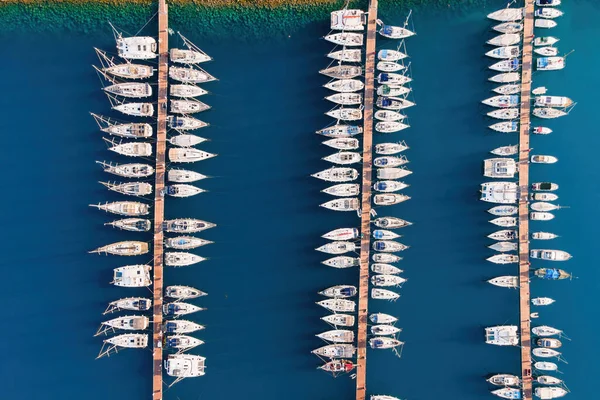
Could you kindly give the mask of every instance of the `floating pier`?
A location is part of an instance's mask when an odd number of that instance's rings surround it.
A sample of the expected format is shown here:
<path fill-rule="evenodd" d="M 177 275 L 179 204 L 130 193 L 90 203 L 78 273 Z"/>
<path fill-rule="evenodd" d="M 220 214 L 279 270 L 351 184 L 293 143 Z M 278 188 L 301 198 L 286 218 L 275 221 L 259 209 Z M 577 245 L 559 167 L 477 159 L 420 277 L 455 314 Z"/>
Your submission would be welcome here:
<path fill-rule="evenodd" d="M 378 0 L 370 0 L 369 3 L 366 39 L 365 86 L 364 102 L 363 155 L 362 189 L 361 210 L 361 234 L 360 267 L 358 310 L 357 356 L 356 383 L 356 400 L 366 400 L 366 368 L 367 336 L 369 286 L 370 227 L 371 219 L 372 171 L 373 119 L 376 44 L 377 24 L 377 14 Z"/>
<path fill-rule="evenodd" d="M 530 310 L 530 281 L 529 238 L 529 160 L 531 122 L 530 120 L 531 110 L 530 102 L 531 98 L 532 64 L 534 21 L 534 0 L 525 0 L 522 61 L 519 148 L 519 220 L 518 224 L 519 240 L 520 323 L 521 339 L 521 350 L 522 400 L 532 400 L 532 372 Z"/>
<path fill-rule="evenodd" d="M 158 48 L 159 54 L 158 63 L 158 102 L 155 175 L 154 222 L 154 263 L 153 310 L 153 363 L 152 396 L 153 400 L 163 400 L 163 384 L 162 375 L 163 353 L 162 345 L 163 339 L 162 325 L 163 319 L 162 307 L 163 303 L 163 248 L 164 236 L 163 232 L 164 210 L 164 195 L 166 164 L 166 138 L 167 106 L 168 62 L 169 53 L 168 46 L 168 8 L 165 0 L 158 0 Z"/>

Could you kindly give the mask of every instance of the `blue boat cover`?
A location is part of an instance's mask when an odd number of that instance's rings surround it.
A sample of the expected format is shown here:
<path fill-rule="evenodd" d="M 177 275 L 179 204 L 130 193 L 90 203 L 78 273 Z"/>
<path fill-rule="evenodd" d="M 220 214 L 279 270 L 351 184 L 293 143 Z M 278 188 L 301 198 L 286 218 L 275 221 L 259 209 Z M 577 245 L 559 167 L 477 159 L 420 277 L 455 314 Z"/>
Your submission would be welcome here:
<path fill-rule="evenodd" d="M 376 230 L 374 231 L 373 232 L 373 237 L 376 239 L 381 239 L 383 236 L 383 232 L 379 231 L 381 230 Z"/>
<path fill-rule="evenodd" d="M 376 190 L 382 191 L 386 190 L 387 186 L 388 185 L 384 182 L 377 182 L 376 185 Z"/>
<path fill-rule="evenodd" d="M 173 195 L 177 193 L 177 189 L 171 186 L 167 186 L 165 192 L 166 194 Z"/>
<path fill-rule="evenodd" d="M 389 79 L 389 77 L 387 73 L 381 73 L 379 76 L 379 81 L 382 82 L 387 82 Z"/>
<path fill-rule="evenodd" d="M 392 26 L 386 25 L 384 25 L 381 30 L 383 35 L 391 35 L 393 30 Z"/>
<path fill-rule="evenodd" d="M 174 322 L 170 321 L 166 323 L 165 328 L 166 333 L 174 333 L 176 330 L 176 325 Z"/>
<path fill-rule="evenodd" d="M 546 57 L 542 57 L 537 59 L 537 66 L 543 68 L 548 66 L 549 65 L 548 58 Z"/>
<path fill-rule="evenodd" d="M 375 245 L 375 250 L 380 251 L 385 249 L 385 243 L 380 242 L 376 242 Z"/>
<path fill-rule="evenodd" d="M 555 1 L 553 0 L 539 0 L 539 5 L 544 5 L 551 4 Z"/>
<path fill-rule="evenodd" d="M 381 99 L 381 105 L 384 107 L 390 106 L 394 103 L 388 98 L 384 97 L 382 98 Z"/>
<path fill-rule="evenodd" d="M 558 270 L 559 269 L 546 269 L 545 273 L 542 277 L 542 279 L 555 280 L 559 279 L 560 273 Z"/>
<path fill-rule="evenodd" d="M 353 135 L 360 133 L 360 128 L 357 126 L 351 126 L 348 128 L 348 132 Z"/>

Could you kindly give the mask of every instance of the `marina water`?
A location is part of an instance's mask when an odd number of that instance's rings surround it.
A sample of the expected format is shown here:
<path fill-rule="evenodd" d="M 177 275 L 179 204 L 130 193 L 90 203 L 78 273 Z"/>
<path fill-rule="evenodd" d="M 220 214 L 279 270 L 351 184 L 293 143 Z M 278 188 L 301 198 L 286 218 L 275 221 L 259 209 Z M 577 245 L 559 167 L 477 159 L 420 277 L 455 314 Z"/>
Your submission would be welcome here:
<path fill-rule="evenodd" d="M 313 302 L 320 300 L 316 291 L 338 283 L 357 284 L 357 270 L 333 270 L 320 264 L 325 257 L 312 250 L 325 242 L 319 236 L 337 227 L 358 225 L 354 213 L 332 213 L 316 206 L 327 199 L 322 183 L 308 176 L 329 166 L 319 159 L 331 153 L 312 132 L 328 124 L 325 79 L 316 72 L 329 63 L 325 57 L 331 46 L 318 38 L 329 32 L 327 20 L 279 36 L 250 41 L 239 38 L 249 26 L 224 26 L 221 32 L 203 32 L 201 27 L 183 33 L 216 59 L 206 69 L 221 80 L 204 86 L 213 93 L 202 99 L 214 107 L 200 117 L 213 126 L 198 133 L 212 140 L 200 148 L 220 155 L 192 167 L 214 178 L 197 183 L 208 192 L 190 199 L 168 199 L 166 217 L 198 217 L 219 225 L 199 236 L 216 242 L 195 252 L 211 259 L 193 267 L 165 270 L 167 284 L 190 284 L 210 294 L 194 303 L 209 308 L 189 318 L 207 327 L 196 335 L 207 343 L 191 352 L 207 356 L 207 376 L 187 380 L 165 391 L 165 399 L 349 399 L 354 397 L 354 382 L 347 375 L 333 379 L 316 368 L 320 361 L 309 352 L 323 343 L 313 335 L 328 329 L 319 317 L 327 314 Z M 111 49 L 112 39 L 108 24 L 105 32 L 76 37 L 65 31 L 50 35 L 2 34 L 4 58 L 0 68 L 4 77 L 1 101 L 3 149 L 0 165 L 4 172 L 2 290 L 4 333 L 0 347 L 5 399 L 148 399 L 151 392 L 151 351 L 130 351 L 95 361 L 101 340 L 93 337 L 107 302 L 120 297 L 150 294 L 145 290 L 118 289 L 109 285 L 113 267 L 150 261 L 150 256 L 133 259 L 87 255 L 87 251 L 107 243 L 130 238 L 152 239 L 102 226 L 113 217 L 88 207 L 89 203 L 119 199 L 96 182 L 109 179 L 93 161 L 122 159 L 109 155 L 89 111 L 108 113 L 109 107 L 90 64 L 96 62 L 92 46 Z M 408 279 L 397 303 L 370 301 L 370 309 L 397 315 L 406 345 L 400 360 L 391 352 L 368 350 L 368 394 L 385 393 L 412 400 L 440 398 L 475 400 L 490 396 L 483 375 L 496 372 L 519 373 L 519 349 L 484 345 L 483 326 L 518 322 L 518 292 L 489 286 L 484 279 L 516 273 L 515 267 L 489 264 L 486 235 L 494 231 L 477 191 L 482 178 L 482 161 L 494 147 L 517 143 L 517 136 L 491 133 L 481 100 L 490 96 L 484 43 L 492 34 L 485 14 L 503 6 L 503 2 L 487 1 L 484 5 L 448 12 L 423 8 L 413 11 L 417 36 L 408 41 L 417 107 L 407 110 L 412 129 L 375 140 L 404 139 L 412 147 L 407 153 L 413 174 L 405 179 L 412 201 L 377 210 L 380 216 L 395 215 L 413 222 L 399 241 L 410 246 L 399 265 Z M 553 222 L 532 222 L 532 231 L 550 231 L 562 236 L 550 243 L 532 243 L 532 248 L 562 248 L 575 256 L 562 267 L 578 277 L 571 282 L 533 282 L 531 295 L 557 298 L 555 305 L 541 309 L 539 322 L 561 328 L 573 339 L 562 348 L 568 364 L 559 365 L 574 400 L 594 397 L 600 350 L 591 340 L 599 324 L 595 307 L 598 277 L 596 247 L 599 184 L 596 155 L 599 144 L 595 115 L 599 54 L 595 52 L 600 6 L 593 0 L 571 0 L 561 7 L 565 14 L 550 34 L 558 37 L 561 54 L 576 48 L 563 71 L 534 74 L 534 86 L 547 85 L 550 94 L 568 96 L 579 102 L 570 116 L 546 123 L 555 132 L 547 137 L 532 137 L 533 154 L 553 154 L 561 160 L 556 165 L 533 165 L 530 180 L 558 182 L 559 204 L 570 208 L 557 211 Z M 407 12 L 383 2 L 379 15 L 388 23 L 401 24 Z M 138 27 L 122 27 L 134 33 Z"/>

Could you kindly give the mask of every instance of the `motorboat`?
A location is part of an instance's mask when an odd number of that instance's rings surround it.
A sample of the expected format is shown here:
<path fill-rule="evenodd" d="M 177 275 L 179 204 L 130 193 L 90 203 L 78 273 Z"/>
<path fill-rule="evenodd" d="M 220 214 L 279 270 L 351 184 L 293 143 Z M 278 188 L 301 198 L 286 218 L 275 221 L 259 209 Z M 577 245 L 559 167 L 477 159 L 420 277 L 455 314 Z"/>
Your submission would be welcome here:
<path fill-rule="evenodd" d="M 338 33 L 329 34 L 323 38 L 328 41 L 337 45 L 350 47 L 357 46 L 362 46 L 364 41 L 364 36 L 362 33 L 348 32 L 342 32 Z"/>
<path fill-rule="evenodd" d="M 410 126 L 401 122 L 397 121 L 380 121 L 375 124 L 375 130 L 380 133 L 392 133 L 400 131 L 409 128 Z"/>
<path fill-rule="evenodd" d="M 390 86 L 401 86 L 412 81 L 412 79 L 406 76 L 401 74 L 391 73 L 379 73 L 377 76 L 377 82 L 380 84 L 384 84 Z"/>
<path fill-rule="evenodd" d="M 517 263 L 519 262 L 519 258 L 517 255 L 509 254 L 498 254 L 487 258 L 487 261 L 489 261 L 496 264 L 502 264 Z"/>
<path fill-rule="evenodd" d="M 530 220 L 546 221 L 554 219 L 554 215 L 548 212 L 531 212 L 530 215 Z"/>
<path fill-rule="evenodd" d="M 521 85 L 519 84 L 505 84 L 492 89 L 492 91 L 499 94 L 506 95 L 517 94 L 521 92 Z"/>
<path fill-rule="evenodd" d="M 311 175 L 316 178 L 326 181 L 333 182 L 347 182 L 355 180 L 358 178 L 359 174 L 357 170 L 352 168 L 338 167 L 333 167 L 328 169 L 327 169 Z"/>
<path fill-rule="evenodd" d="M 358 139 L 352 138 L 333 138 L 323 142 L 323 144 L 329 147 L 339 150 L 354 150 L 359 148 L 359 143 Z"/>
<path fill-rule="evenodd" d="M 394 241 L 386 240 L 378 240 L 374 241 L 372 246 L 373 250 L 380 252 L 391 253 L 398 252 L 406 250 L 409 247 L 403 244 Z"/>
<path fill-rule="evenodd" d="M 558 184 L 549 182 L 540 182 L 536 183 L 532 183 L 532 189 L 536 191 L 553 191 L 558 190 L 559 187 Z"/>
<path fill-rule="evenodd" d="M 336 93 L 324 98 L 336 104 L 345 105 L 359 105 L 363 103 L 363 98 L 362 94 L 358 93 Z"/>
<path fill-rule="evenodd" d="M 163 227 L 164 231 L 172 233 L 194 233 L 203 231 L 212 228 L 216 226 L 216 224 L 204 221 L 198 219 L 184 218 L 179 218 L 181 219 L 165 220 L 163 223 Z"/>
<path fill-rule="evenodd" d="M 117 164 L 96 161 L 96 163 L 101 165 L 104 172 L 110 173 L 119 176 L 129 178 L 145 178 L 150 176 L 154 173 L 154 169 L 151 165 L 139 163 Z"/>
<path fill-rule="evenodd" d="M 98 204 L 96 205 L 90 204 L 91 207 L 95 207 L 101 210 L 111 213 L 119 215 L 135 217 L 138 216 L 148 215 L 150 206 L 149 204 L 139 202 L 123 201 L 119 201 L 115 202 L 108 202 L 104 204 Z"/>
<path fill-rule="evenodd" d="M 382 313 L 373 313 L 369 315 L 369 320 L 374 324 L 392 324 L 398 321 L 399 320 L 395 317 L 391 315 Z"/>
<path fill-rule="evenodd" d="M 546 375 L 542 375 L 544 376 L 539 376 L 536 378 L 536 382 L 541 384 L 548 385 L 556 385 L 564 383 L 561 379 L 554 377 Z"/>
<path fill-rule="evenodd" d="M 357 211 L 360 207 L 360 200 L 356 197 L 345 197 L 343 198 L 339 198 L 331 200 L 321 204 L 320 206 L 327 209 L 337 211 Z"/>
<path fill-rule="evenodd" d="M 314 350 L 311 352 L 317 356 L 334 359 L 345 358 L 352 358 L 356 352 L 356 348 L 351 344 L 330 344 Z"/>
<path fill-rule="evenodd" d="M 376 23 L 382 27 L 377 31 L 381 36 L 392 39 L 403 39 L 415 35 L 415 33 L 403 27 L 387 25 L 382 22 L 381 20 L 377 20 Z"/>
<path fill-rule="evenodd" d="M 384 180 L 391 180 L 400 179 L 409 175 L 413 172 L 402 167 L 400 168 L 377 168 L 377 178 Z"/>
<path fill-rule="evenodd" d="M 537 336 L 543 337 L 554 336 L 559 335 L 559 336 L 563 334 L 563 331 L 556 328 L 551 327 L 549 326 L 544 325 L 540 326 L 534 327 L 532 329 L 532 333 Z"/>
<path fill-rule="evenodd" d="M 396 62 L 388 61 L 379 61 L 376 65 L 376 69 L 383 72 L 396 72 L 402 70 L 406 68 L 405 66 Z"/>
<path fill-rule="evenodd" d="M 186 252 L 166 252 L 164 255 L 164 261 L 166 266 L 172 266 L 179 267 L 192 265 L 206 260 L 206 258 L 198 256 L 194 254 Z"/>
<path fill-rule="evenodd" d="M 514 251 L 518 250 L 518 244 L 514 242 L 505 241 L 501 241 L 493 244 L 487 247 L 489 248 L 496 251 L 503 252 Z"/>
<path fill-rule="evenodd" d="M 352 343 L 354 340 L 354 332 L 351 330 L 335 329 L 337 330 L 332 330 L 320 333 L 315 336 L 319 337 L 319 338 L 329 342 L 336 343 Z"/>
<path fill-rule="evenodd" d="M 372 288 L 371 291 L 371 298 L 374 299 L 378 299 L 392 301 L 398 300 L 397 299 L 401 296 L 395 292 L 392 291 L 387 289 L 376 288 Z"/>
<path fill-rule="evenodd" d="M 348 9 L 344 9 L 331 12 L 331 17 L 330 22 L 331 30 L 354 31 L 364 30 L 364 27 L 366 20 L 365 12 L 359 9 Z"/>
<path fill-rule="evenodd" d="M 345 373 L 349 373 L 355 368 L 355 364 L 350 360 L 338 359 L 333 360 L 329 361 L 322 365 L 317 368 L 333 374 Z"/>
<path fill-rule="evenodd" d="M 195 85 L 189 84 L 174 84 L 169 86 L 169 91 L 170 95 L 174 97 L 187 98 L 199 97 L 208 93 L 209 92 Z"/>
<path fill-rule="evenodd" d="M 173 285 L 165 287 L 165 296 L 170 297 L 176 299 L 189 299 L 196 298 L 207 295 L 207 293 L 201 291 L 195 288 L 189 286 L 177 285 Z"/>
<path fill-rule="evenodd" d="M 322 264 L 335 268 L 348 268 L 360 265 L 359 264 L 359 259 L 355 257 L 345 256 L 338 256 L 322 261 Z"/>
<path fill-rule="evenodd" d="M 372 349 L 391 349 L 400 346 L 404 345 L 404 342 L 398 340 L 394 338 L 384 337 L 374 337 L 369 340 L 369 344 Z"/>
<path fill-rule="evenodd" d="M 216 80 L 216 78 L 200 68 L 196 67 L 181 67 L 171 66 L 168 71 L 169 77 L 177 81 L 184 83 L 204 83 Z"/>
<path fill-rule="evenodd" d="M 397 143 L 381 143 L 375 145 L 375 153 L 383 155 L 391 155 L 399 153 L 404 151 L 409 148 L 404 141 Z"/>
<path fill-rule="evenodd" d="M 168 151 L 168 157 L 170 162 L 179 163 L 190 163 L 194 162 L 203 161 L 217 156 L 217 154 L 206 152 L 198 149 L 192 148 L 170 148 Z"/>
<path fill-rule="evenodd" d="M 151 194 L 153 190 L 153 185 L 146 182 L 128 182 L 122 183 L 114 182 L 104 182 L 100 181 L 101 184 L 110 190 L 119 193 L 126 195 L 135 196 L 143 196 Z"/>
<path fill-rule="evenodd" d="M 110 302 L 103 315 L 119 311 L 147 311 L 152 307 L 152 302 L 150 299 L 139 297 L 129 297 L 120 299 Z"/>
<path fill-rule="evenodd" d="M 104 138 L 105 142 L 109 145 L 108 150 L 125 156 L 134 157 L 148 157 L 152 155 L 152 147 L 150 143 L 122 142 L 118 143 L 114 141 Z"/>
<path fill-rule="evenodd" d="M 364 89 L 364 83 L 357 79 L 342 79 L 338 80 L 333 80 L 322 86 L 328 89 L 338 92 L 343 93 L 347 93 L 360 91 Z"/>
<path fill-rule="evenodd" d="M 169 248 L 181 250 L 188 250 L 193 249 L 210 244 L 215 243 L 212 241 L 203 239 L 190 236 L 178 236 L 171 238 L 166 238 L 165 243 L 165 247 Z"/>
<path fill-rule="evenodd" d="M 385 287 L 400 286 L 407 281 L 407 279 L 400 277 L 396 275 L 373 275 L 371 278 L 371 284 L 376 287 Z"/>
<path fill-rule="evenodd" d="M 520 113 L 520 112 L 519 108 L 504 108 L 502 109 L 498 109 L 487 113 L 488 116 L 493 118 L 505 120 L 512 120 L 518 117 Z"/>
<path fill-rule="evenodd" d="M 535 348 L 532 350 L 532 354 L 537 357 L 542 358 L 560 358 L 561 354 L 563 354 L 558 351 L 550 348 L 538 347 L 540 348 Z"/>
<path fill-rule="evenodd" d="M 316 131 L 317 134 L 322 135 L 327 137 L 338 138 L 345 138 L 357 135 L 363 133 L 363 128 L 360 126 L 341 124 L 336 124 Z"/>
<path fill-rule="evenodd" d="M 555 47 L 549 46 L 545 46 L 547 47 L 534 48 L 534 53 L 545 57 L 556 56 L 558 55 L 558 49 Z"/>
<path fill-rule="evenodd" d="M 209 125 L 205 122 L 192 117 L 186 116 L 169 115 L 167 118 L 167 122 L 170 129 L 176 129 L 182 131 L 200 129 Z"/>
<path fill-rule="evenodd" d="M 557 6 L 561 4 L 561 0 L 536 0 L 536 6 L 541 7 L 548 7 Z"/>
<path fill-rule="evenodd" d="M 488 280 L 487 282 L 493 285 L 500 287 L 511 288 L 515 288 L 519 287 L 518 277 L 516 276 L 501 276 Z"/>
<path fill-rule="evenodd" d="M 516 346 L 519 342 L 518 327 L 513 325 L 500 325 L 502 326 L 485 327 L 485 339 L 487 344 L 491 344 L 501 346 Z"/>
<path fill-rule="evenodd" d="M 373 165 L 380 168 L 389 167 L 387 168 L 401 166 L 408 163 L 408 159 L 404 156 L 399 157 L 393 156 L 382 156 L 376 157 L 373 161 Z"/>
<path fill-rule="evenodd" d="M 551 387 L 539 387 L 535 388 L 534 393 L 536 396 L 543 400 L 548 399 L 552 399 L 559 398 L 564 396 L 569 392 L 565 388 L 557 386 Z"/>
<path fill-rule="evenodd" d="M 355 321 L 355 317 L 353 315 L 343 314 L 332 314 L 327 316 L 319 318 L 322 320 L 332 325 L 337 326 L 354 326 Z"/>
<path fill-rule="evenodd" d="M 391 229 L 395 229 L 402 228 L 413 224 L 402 219 L 395 217 L 381 217 L 374 220 L 373 222 L 378 228 Z"/>
<path fill-rule="evenodd" d="M 511 133 L 516 132 L 518 131 L 519 123 L 516 121 L 505 121 L 501 122 L 495 123 L 489 126 L 489 128 L 495 131 L 503 133 Z"/>
<path fill-rule="evenodd" d="M 520 74 L 517 72 L 506 72 L 508 73 L 503 73 L 495 75 L 490 78 L 489 77 L 489 81 L 499 83 L 511 83 L 520 81 Z M 501 93 L 504 94 L 508 94 L 506 93 Z"/>
<path fill-rule="evenodd" d="M 493 30 L 502 33 L 515 33 L 522 32 L 524 27 L 523 23 L 508 21 L 510 22 L 506 22 L 493 26 L 495 27 L 492 27 Z"/>
<path fill-rule="evenodd" d="M 148 265 L 127 265 L 129 266 L 118 267 L 113 270 L 113 279 L 111 283 L 112 284 L 119 287 L 147 287 L 152 284 L 152 280 L 150 274 L 151 267 Z"/>
<path fill-rule="evenodd" d="M 511 158 L 493 158 L 484 160 L 484 165 L 483 174 L 485 177 L 500 178 L 513 178 L 517 172 L 517 165 L 515 160 Z"/>
<path fill-rule="evenodd" d="M 557 162 L 558 160 L 556 157 L 547 155 L 532 155 L 531 158 L 531 162 L 533 163 L 552 164 Z"/>
<path fill-rule="evenodd" d="M 357 196 L 360 192 L 360 185 L 356 183 L 342 183 L 344 184 L 339 184 L 331 186 L 325 189 L 321 190 L 321 192 L 335 196 L 342 197 L 348 197 Z"/>
<path fill-rule="evenodd" d="M 357 287 L 350 285 L 336 285 L 323 290 L 317 293 L 324 296 L 334 298 L 348 298 L 356 296 L 357 292 Z"/>
<path fill-rule="evenodd" d="M 557 43 L 560 39 L 553 37 L 549 36 L 547 37 L 535 37 L 534 41 L 533 42 L 534 46 L 538 47 L 551 46 L 552 46 Z"/>
<path fill-rule="evenodd" d="M 410 185 L 405 184 L 405 183 L 392 180 L 385 180 L 381 181 L 376 181 L 373 186 L 373 189 L 378 192 L 391 193 L 399 191 L 404 189 Z"/>
<path fill-rule="evenodd" d="M 327 56 L 332 59 L 344 62 L 360 62 L 362 58 L 362 49 L 343 49 L 336 51 L 330 52 Z"/>
<path fill-rule="evenodd" d="M 515 217 L 508 217 L 504 216 L 506 217 L 500 217 L 490 220 L 489 222 L 496 225 L 504 227 L 513 227 L 517 225 L 517 218 Z"/>
<path fill-rule="evenodd" d="M 491 393 L 499 397 L 504 399 L 517 400 L 522 399 L 522 392 L 520 388 L 512 388 L 506 387 L 504 388 L 498 389 L 491 391 Z"/>
<path fill-rule="evenodd" d="M 545 127 L 533 127 L 532 129 L 532 133 L 537 134 L 544 135 L 552 133 L 552 129 Z"/>
<path fill-rule="evenodd" d="M 151 222 L 149 219 L 133 218 L 129 218 L 125 219 L 117 220 L 107 223 L 103 224 L 106 226 L 112 226 L 121 230 L 137 232 L 146 232 L 150 230 L 151 226 Z"/>
<path fill-rule="evenodd" d="M 537 362 L 533 364 L 534 368 L 541 371 L 556 371 L 558 370 L 558 366 L 554 363 L 550 362 Z"/>
<path fill-rule="evenodd" d="M 329 162 L 340 165 L 345 165 L 357 163 L 361 161 L 361 157 L 360 153 L 356 152 L 339 152 L 330 155 L 323 158 L 322 159 Z"/>
<path fill-rule="evenodd" d="M 356 228 L 341 228 L 330 231 L 321 237 L 330 240 L 343 240 L 341 241 L 357 239 L 360 235 L 360 231 Z"/>
<path fill-rule="evenodd" d="M 181 183 L 190 183 L 207 178 L 207 176 L 194 171 L 187 170 L 175 168 L 172 168 L 167 171 L 167 179 L 172 182 Z"/>
<path fill-rule="evenodd" d="M 540 250 L 534 249 L 530 251 L 530 257 L 532 258 L 545 260 L 552 261 L 566 261 L 573 257 L 568 253 L 564 251 L 558 250 Z"/>
<path fill-rule="evenodd" d="M 488 238 L 499 241 L 507 241 L 514 240 L 516 239 L 518 235 L 516 230 L 500 230 L 488 235 Z"/>
<path fill-rule="evenodd" d="M 489 98 L 482 101 L 482 103 L 492 107 L 502 108 L 515 107 L 519 104 L 519 95 L 499 95 L 495 96 Z"/>
<path fill-rule="evenodd" d="M 375 263 L 371 265 L 371 271 L 378 274 L 389 275 L 395 275 L 399 274 L 403 272 L 404 271 L 390 264 L 380 263 Z"/>
<path fill-rule="evenodd" d="M 540 8 L 542 9 L 536 9 L 534 15 L 535 17 L 551 19 L 557 18 L 563 16 L 564 14 L 563 12 L 557 9 Z"/>
<path fill-rule="evenodd" d="M 543 202 L 535 202 L 530 205 L 530 206 L 532 210 L 543 212 L 551 211 L 556 210 L 562 208 L 559 206 L 551 203 Z"/>
<path fill-rule="evenodd" d="M 493 385 L 500 386 L 520 386 L 521 382 L 519 377 L 515 375 L 507 374 L 496 374 L 485 380 Z"/>
<path fill-rule="evenodd" d="M 203 142 L 207 140 L 206 138 L 200 137 L 196 135 L 182 133 L 171 137 L 166 140 L 170 143 L 175 146 L 184 147 L 192 147 Z"/>
<path fill-rule="evenodd" d="M 500 156 L 509 156 L 514 155 L 518 153 L 518 145 L 512 145 L 508 146 L 505 146 L 499 147 L 491 151 L 492 154 Z"/>
<path fill-rule="evenodd" d="M 517 184 L 513 182 L 507 182 L 503 181 L 501 182 L 488 182 L 481 184 L 481 200 L 487 202 L 502 204 L 513 204 L 517 202 Z"/>
<path fill-rule="evenodd" d="M 204 343 L 202 340 L 186 335 L 170 335 L 165 338 L 165 348 L 174 349 L 180 352 L 186 351 L 203 344 Z"/>
<path fill-rule="evenodd" d="M 362 109 L 360 108 L 347 108 L 341 107 L 329 111 L 325 113 L 327 115 L 338 120 L 353 121 L 362 120 L 363 116 Z"/>
<path fill-rule="evenodd" d="M 190 333 L 205 329 L 205 327 L 194 322 L 187 320 L 168 320 L 164 325 L 164 329 L 165 333 L 176 334 L 181 334 Z"/>
<path fill-rule="evenodd" d="M 554 349 L 559 348 L 563 345 L 559 339 L 549 338 L 540 338 L 536 340 L 536 344 L 540 347 Z"/>
<path fill-rule="evenodd" d="M 374 118 L 381 121 L 397 121 L 402 120 L 406 118 L 406 116 L 398 112 L 389 110 L 379 110 L 374 113 Z"/>
<path fill-rule="evenodd" d="M 356 307 L 356 303 L 354 301 L 345 299 L 329 299 L 323 300 L 316 303 L 321 306 L 332 312 L 354 312 Z"/>
<path fill-rule="evenodd" d="M 570 106 L 574 103 L 570 98 L 562 96 L 536 96 L 534 105 L 538 107 L 550 107 L 565 108 Z"/>
<path fill-rule="evenodd" d="M 534 27 L 537 28 L 546 28 L 548 29 L 553 28 L 557 26 L 557 22 L 554 21 L 550 19 L 540 18 L 536 18 L 534 22 Z"/>
<path fill-rule="evenodd" d="M 207 110 L 211 108 L 210 106 L 204 103 L 197 100 L 183 100 L 180 99 L 176 100 L 170 100 L 170 112 L 178 114 L 190 114 L 202 112 Z"/>
<path fill-rule="evenodd" d="M 538 71 L 542 71 L 559 70 L 563 69 L 565 66 L 565 57 L 553 56 L 555 57 L 541 57 L 537 58 L 536 65 Z"/>
<path fill-rule="evenodd" d="M 154 107 L 152 103 L 134 102 L 136 103 L 123 103 L 112 106 L 111 108 L 124 114 L 132 116 L 145 117 L 150 117 L 154 115 Z"/>
<path fill-rule="evenodd" d="M 192 304 L 181 302 L 174 302 L 168 303 L 163 304 L 163 312 L 165 316 L 171 316 L 175 317 L 190 314 L 196 312 L 206 310 L 203 308 L 199 307 Z"/>
<path fill-rule="evenodd" d="M 377 87 L 377 94 L 380 96 L 397 97 L 404 96 L 411 92 L 411 87 L 399 86 L 394 85 L 392 86 L 385 84 Z"/>
<path fill-rule="evenodd" d="M 408 55 L 397 50 L 385 49 L 383 49 L 378 51 L 377 57 L 379 61 L 393 62 L 401 60 L 408 57 Z"/>
<path fill-rule="evenodd" d="M 363 69 L 359 66 L 342 64 L 340 65 L 336 65 L 319 71 L 319 73 L 334 79 L 350 79 L 361 76 L 363 73 Z"/>
<path fill-rule="evenodd" d="M 381 96 L 377 98 L 376 105 L 377 107 L 388 110 L 400 110 L 411 107 L 415 105 L 415 103 L 406 99 L 395 97 L 389 97 Z"/>
<path fill-rule="evenodd" d="M 556 280 L 571 279 L 571 274 L 570 274 L 563 270 L 554 268 L 541 268 L 534 271 L 535 276 L 541 279 L 548 280 Z"/>
<path fill-rule="evenodd" d="M 405 195 L 392 193 L 387 193 L 383 194 L 374 194 L 373 199 L 375 205 L 383 206 L 399 204 L 400 203 L 406 201 L 410 199 L 410 197 Z"/>
<path fill-rule="evenodd" d="M 491 13 L 487 15 L 488 18 L 496 21 L 505 22 L 519 21 L 523 19 L 524 13 L 524 8 L 511 8 L 507 7 Z"/>
<path fill-rule="evenodd" d="M 102 246 L 88 253 L 104 254 L 109 255 L 107 254 L 122 256 L 133 256 L 142 255 L 148 253 L 149 247 L 147 242 L 137 241 L 122 241 Z"/>
<path fill-rule="evenodd" d="M 315 249 L 315 250 L 329 254 L 338 255 L 343 254 L 349 252 L 353 252 L 357 249 L 357 245 L 353 242 L 345 241 L 334 241 L 325 244 Z"/>
<path fill-rule="evenodd" d="M 125 82 L 123 83 L 118 83 L 104 87 L 105 88 L 101 89 L 108 93 L 128 98 L 141 98 L 148 97 L 152 95 L 152 87 L 148 83 L 134 82 Z"/>
<path fill-rule="evenodd" d="M 547 232 L 534 232 L 532 233 L 532 237 L 533 239 L 542 240 L 549 240 L 554 239 L 558 237 L 556 234 Z"/>
<path fill-rule="evenodd" d="M 380 336 L 394 335 L 402 331 L 402 329 L 394 326 L 392 325 L 384 324 L 380 324 L 382 325 L 371 325 L 370 330 L 371 334 L 375 335 Z"/>
<path fill-rule="evenodd" d="M 521 42 L 521 34 L 517 33 L 510 33 L 506 34 L 502 34 L 495 37 L 491 39 L 486 42 L 487 43 L 494 46 L 509 46 L 514 45 Z"/>
<path fill-rule="evenodd" d="M 496 206 L 488 210 L 489 213 L 493 215 L 500 216 L 508 216 L 517 214 L 518 210 L 518 207 L 514 206 Z"/>
<path fill-rule="evenodd" d="M 165 370 L 168 375 L 176 378 L 176 382 L 188 378 L 199 377 L 205 375 L 205 364 L 206 358 L 198 355 L 186 354 L 182 354 L 169 354 L 164 363 Z"/>

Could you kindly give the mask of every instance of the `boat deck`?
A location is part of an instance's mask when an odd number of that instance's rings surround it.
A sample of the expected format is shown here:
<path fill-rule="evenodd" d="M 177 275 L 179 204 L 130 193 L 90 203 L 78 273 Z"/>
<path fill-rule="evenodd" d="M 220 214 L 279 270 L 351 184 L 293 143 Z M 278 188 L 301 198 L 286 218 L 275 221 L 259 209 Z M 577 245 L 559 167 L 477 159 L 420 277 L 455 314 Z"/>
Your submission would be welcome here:
<path fill-rule="evenodd" d="M 362 192 L 361 209 L 361 235 L 360 268 L 358 310 L 357 356 L 356 385 L 356 400 L 366 400 L 366 367 L 369 282 L 370 231 L 371 215 L 372 164 L 374 87 L 377 25 L 376 26 L 378 0 L 370 0 L 369 4 L 366 40 L 365 86 L 364 105 L 363 152 Z"/>
<path fill-rule="evenodd" d="M 519 222 L 518 226 L 519 238 L 520 311 L 521 351 L 522 378 L 523 400 L 532 400 L 532 370 L 530 312 L 530 290 L 529 229 L 528 199 L 529 195 L 529 158 L 531 125 L 530 116 L 530 110 L 533 53 L 534 9 L 534 0 L 525 0 L 525 12 L 523 38 L 520 119 L 519 158 Z"/>
<path fill-rule="evenodd" d="M 159 52 L 158 79 L 158 100 L 157 123 L 154 210 L 154 263 L 153 278 L 154 282 L 153 289 L 153 359 L 152 400 L 162 400 L 163 396 L 162 366 L 163 356 L 162 344 L 163 340 L 162 326 L 163 318 L 162 310 L 163 300 L 163 248 L 164 236 L 162 228 L 164 217 L 164 198 L 163 194 L 165 183 L 166 161 L 166 133 L 167 103 L 168 61 L 168 8 L 165 0 L 159 0 L 158 5 L 158 48 Z"/>

